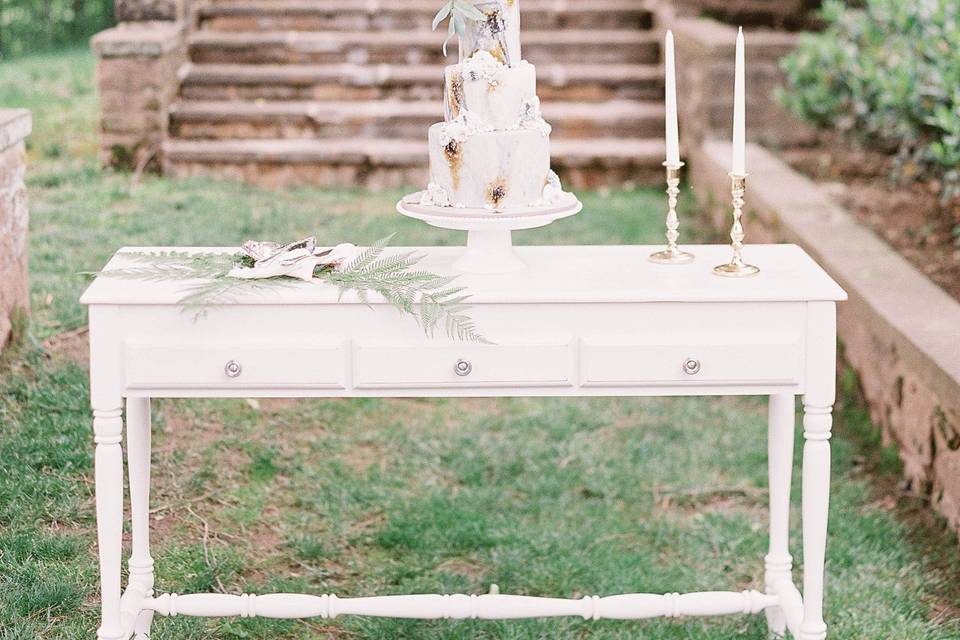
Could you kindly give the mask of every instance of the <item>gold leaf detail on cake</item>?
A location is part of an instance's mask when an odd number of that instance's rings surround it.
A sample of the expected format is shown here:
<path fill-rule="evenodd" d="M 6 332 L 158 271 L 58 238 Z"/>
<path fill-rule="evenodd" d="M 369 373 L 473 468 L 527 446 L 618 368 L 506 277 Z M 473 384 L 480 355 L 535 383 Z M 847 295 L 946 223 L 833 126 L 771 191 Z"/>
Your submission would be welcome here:
<path fill-rule="evenodd" d="M 495 35 L 505 31 L 505 21 L 499 9 L 495 8 L 494 9 L 486 13 L 487 18 L 486 23 L 486 27 L 489 31 L 489 35 Z"/>
<path fill-rule="evenodd" d="M 459 116 L 463 107 L 465 100 L 463 75 L 458 72 L 451 75 L 450 84 L 448 95 L 448 103 L 450 111 L 450 119 L 454 119 Z"/>
<path fill-rule="evenodd" d="M 461 177 L 462 157 L 462 145 L 456 140 L 450 140 L 444 148 L 444 152 L 450 169 L 453 186 L 455 190 L 459 189 Z"/>
<path fill-rule="evenodd" d="M 496 209 L 500 209 L 501 202 L 507 197 L 509 190 L 509 181 L 505 176 L 501 175 L 487 186 L 486 193 L 486 201 Z"/>

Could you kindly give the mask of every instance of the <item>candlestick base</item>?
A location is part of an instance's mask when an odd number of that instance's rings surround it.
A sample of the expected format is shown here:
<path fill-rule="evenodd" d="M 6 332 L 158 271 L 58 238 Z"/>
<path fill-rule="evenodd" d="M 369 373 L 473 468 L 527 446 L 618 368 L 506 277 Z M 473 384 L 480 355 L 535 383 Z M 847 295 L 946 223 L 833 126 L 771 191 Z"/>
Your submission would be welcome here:
<path fill-rule="evenodd" d="M 719 276 L 735 278 L 746 277 L 757 275 L 760 271 L 759 267 L 741 262 L 737 263 L 731 262 L 731 263 L 720 265 L 713 268 L 713 273 Z"/>
<path fill-rule="evenodd" d="M 676 247 L 672 247 L 649 255 L 649 260 L 654 263 L 663 264 L 685 264 L 695 261 L 695 255 L 680 250 Z"/>

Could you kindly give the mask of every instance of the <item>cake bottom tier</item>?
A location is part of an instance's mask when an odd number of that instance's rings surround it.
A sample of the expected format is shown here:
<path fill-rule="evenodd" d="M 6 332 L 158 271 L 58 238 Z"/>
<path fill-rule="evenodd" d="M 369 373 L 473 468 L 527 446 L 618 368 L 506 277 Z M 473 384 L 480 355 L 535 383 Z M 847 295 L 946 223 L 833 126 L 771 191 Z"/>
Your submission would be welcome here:
<path fill-rule="evenodd" d="M 448 139 L 444 134 L 444 122 L 430 126 L 429 135 L 430 180 L 433 184 L 445 191 L 450 205 L 477 208 L 500 209 L 530 205 L 541 199 L 550 169 L 549 137 L 535 130 L 492 131 L 472 134 L 462 141 Z"/>

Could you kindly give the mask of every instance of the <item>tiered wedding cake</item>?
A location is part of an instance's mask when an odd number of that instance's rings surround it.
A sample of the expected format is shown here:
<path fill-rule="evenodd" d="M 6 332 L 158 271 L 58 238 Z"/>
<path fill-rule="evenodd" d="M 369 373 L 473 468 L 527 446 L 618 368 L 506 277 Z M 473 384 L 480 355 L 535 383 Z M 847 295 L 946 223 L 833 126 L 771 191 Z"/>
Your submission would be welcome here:
<path fill-rule="evenodd" d="M 445 68 L 445 121 L 431 126 L 429 130 L 430 183 L 427 190 L 413 195 L 406 201 L 426 206 L 486 210 L 493 214 L 508 210 L 512 213 L 555 205 L 564 198 L 559 179 L 550 168 L 550 125 L 543 120 L 536 91 L 536 69 L 521 57 L 519 0 L 482 0 L 474 3 L 486 19 L 468 22 L 460 43 L 460 63 Z"/>

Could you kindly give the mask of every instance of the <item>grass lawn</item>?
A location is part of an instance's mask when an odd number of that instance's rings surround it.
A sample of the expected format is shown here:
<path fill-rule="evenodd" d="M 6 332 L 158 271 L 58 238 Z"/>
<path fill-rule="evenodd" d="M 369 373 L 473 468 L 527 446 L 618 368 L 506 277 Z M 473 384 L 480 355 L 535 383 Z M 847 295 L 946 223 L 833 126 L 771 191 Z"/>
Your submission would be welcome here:
<path fill-rule="evenodd" d="M 155 401 L 153 537 L 160 591 L 270 592 L 280 590 L 357 595 L 421 592 L 484 592 L 496 582 L 504 593 L 569 596 L 645 591 L 660 592 L 761 587 L 766 537 L 765 401 L 757 398 L 689 399 L 568 399 L 281 401 Z M 75 302 L 86 282 L 75 273 L 97 269 L 119 245 L 230 245 L 249 238 L 287 239 L 315 232 L 324 241 L 367 242 L 396 231 L 396 244 L 460 243 L 464 237 L 400 218 L 392 212 L 398 194 L 304 189 L 273 192 L 216 181 L 173 182 L 148 176 L 134 186 L 129 177 L 96 168 L 91 56 L 81 50 L 0 63 L 0 104 L 34 108 L 35 130 L 30 147 L 32 338 L 0 367 L 0 639 L 92 638 L 98 613 L 92 485 L 92 444 L 82 337 L 84 310 Z M 836 422 L 827 615 L 832 640 L 943 640 L 959 637 L 956 591 L 948 584 L 958 573 L 945 535 L 940 550 L 899 519 L 872 471 L 892 466 L 864 444 L 874 432 L 857 400 L 855 381 L 845 375 Z M 205 638 L 621 638 L 706 639 L 763 638 L 766 625 L 759 616 L 673 622 L 410 622 L 358 619 L 303 621 L 156 619 L 153 640 Z M 538 231 L 517 234 L 520 241 L 551 243 L 658 243 L 662 228 L 662 194 L 657 190 L 584 195 L 585 213 Z M 685 216 L 687 238 L 710 235 L 693 215 Z M 793 554 L 801 557 L 797 509 L 794 514 Z"/>

